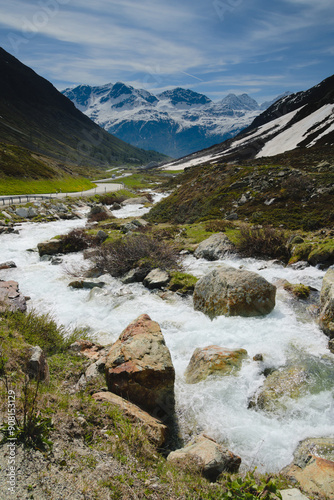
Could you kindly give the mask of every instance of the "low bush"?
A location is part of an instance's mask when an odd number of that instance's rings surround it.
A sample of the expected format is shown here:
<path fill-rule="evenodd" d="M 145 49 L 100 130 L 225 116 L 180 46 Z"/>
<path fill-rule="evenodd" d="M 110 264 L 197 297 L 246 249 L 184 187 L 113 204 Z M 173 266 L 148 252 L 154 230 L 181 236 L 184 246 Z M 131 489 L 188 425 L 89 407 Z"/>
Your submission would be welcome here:
<path fill-rule="evenodd" d="M 224 232 L 227 228 L 231 228 L 234 226 L 233 225 L 230 221 L 226 220 L 212 220 L 214 221 L 209 221 L 205 226 L 205 231 L 210 232 L 216 233 L 217 232 Z"/>
<path fill-rule="evenodd" d="M 89 216 L 88 221 L 89 222 L 99 222 L 107 220 L 111 219 L 110 218 L 110 216 L 105 212 L 99 212 L 94 214 L 93 214 Z"/>
<path fill-rule="evenodd" d="M 245 256 L 251 256 L 277 258 L 286 261 L 289 259 L 289 251 L 287 248 L 287 236 L 284 231 L 267 226 L 252 227 L 247 225 L 241 225 L 237 245 L 239 252 Z"/>
<path fill-rule="evenodd" d="M 90 247 L 95 246 L 99 244 L 99 240 L 93 235 L 88 234 L 82 229 L 74 229 L 67 234 L 62 236 L 61 237 L 63 248 L 63 253 L 76 252 L 81 251 Z"/>
<path fill-rule="evenodd" d="M 114 194 L 107 194 L 103 195 L 100 195 L 99 198 L 99 203 L 103 204 L 104 205 L 111 205 L 115 203 L 122 203 L 126 198 L 125 196 Z"/>
<path fill-rule="evenodd" d="M 130 270 L 136 267 L 140 267 L 144 269 L 148 272 L 155 268 L 160 268 L 166 270 L 178 269 L 180 258 L 177 247 L 171 243 L 155 239 L 145 234 L 131 235 L 102 246 L 94 258 L 96 264 L 99 269 L 104 270 L 116 277 L 121 276 Z"/>

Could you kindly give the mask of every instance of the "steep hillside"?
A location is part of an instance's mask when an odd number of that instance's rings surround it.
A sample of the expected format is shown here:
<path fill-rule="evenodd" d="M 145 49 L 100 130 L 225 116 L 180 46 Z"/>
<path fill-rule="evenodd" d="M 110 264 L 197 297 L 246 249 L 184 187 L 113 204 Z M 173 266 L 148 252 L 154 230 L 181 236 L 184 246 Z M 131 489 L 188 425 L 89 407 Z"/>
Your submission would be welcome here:
<path fill-rule="evenodd" d="M 143 151 L 127 144 L 104 131 L 76 108 L 73 103 L 54 88 L 52 84 L 37 74 L 1 48 L 0 49 L 0 133 L 2 142 L 21 147 L 37 153 L 51 157 L 65 163 L 106 168 L 110 165 L 124 163 L 138 165 L 144 164 L 153 160 L 158 161 L 162 159 L 162 155 L 154 152 Z"/>
<path fill-rule="evenodd" d="M 248 125 L 264 108 L 246 94 L 238 95 L 230 94 L 220 101 L 214 102 L 206 96 L 188 89 L 177 88 L 154 95 L 146 90 L 140 89 L 118 82 L 95 87 L 84 85 L 64 90 L 63 94 L 73 101 L 78 108 L 106 130 L 120 138 L 136 146 L 160 151 L 170 156 L 177 158 L 198 150 L 211 146 L 234 136 Z"/>
<path fill-rule="evenodd" d="M 163 200 L 151 210 L 148 217 L 153 222 L 191 223 L 211 219 L 243 220 L 258 224 L 270 224 L 291 229 L 315 230 L 324 227 L 333 227 L 334 223 L 333 197 L 334 191 L 334 152 L 332 147 L 307 149 L 308 156 L 303 157 L 295 151 L 270 158 L 253 160 L 239 164 L 219 162 L 188 168 L 170 183 L 170 187 L 175 189 L 169 197 Z M 328 161 L 320 161 L 325 156 Z"/>
<path fill-rule="evenodd" d="M 254 158 L 260 158 L 272 156 L 297 149 L 304 155 L 313 146 L 321 147 L 334 144 L 334 76 L 331 76 L 309 90 L 283 97 L 254 119 L 251 125 L 234 138 L 212 147 L 183 158 L 177 162 L 173 162 L 165 166 L 166 168 L 179 169 L 208 162 L 212 163 L 220 161 L 238 161 Z"/>

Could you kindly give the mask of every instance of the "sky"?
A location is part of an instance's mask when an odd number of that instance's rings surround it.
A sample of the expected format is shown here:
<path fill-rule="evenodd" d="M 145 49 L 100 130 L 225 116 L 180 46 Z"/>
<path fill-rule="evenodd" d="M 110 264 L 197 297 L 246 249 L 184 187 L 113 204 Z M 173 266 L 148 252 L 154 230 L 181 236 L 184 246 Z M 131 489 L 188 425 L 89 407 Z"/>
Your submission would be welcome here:
<path fill-rule="evenodd" d="M 295 92 L 308 89 L 334 73 L 334 0 L 89 0 L 0 0 L 0 46 L 48 80 L 60 90 L 82 84 L 97 85 L 120 81 L 156 93 L 176 87 L 188 88 L 204 94 L 216 102 L 230 93 L 240 94 L 246 93 L 261 103 L 287 91 Z"/>

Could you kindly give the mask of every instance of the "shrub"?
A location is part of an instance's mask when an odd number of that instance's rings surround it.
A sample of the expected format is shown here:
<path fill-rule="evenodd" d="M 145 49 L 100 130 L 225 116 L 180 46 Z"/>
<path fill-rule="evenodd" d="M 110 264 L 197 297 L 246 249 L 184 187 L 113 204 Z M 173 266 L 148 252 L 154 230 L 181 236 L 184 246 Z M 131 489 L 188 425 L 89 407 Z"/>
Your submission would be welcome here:
<path fill-rule="evenodd" d="M 82 229 L 75 229 L 66 234 L 61 237 L 63 248 L 64 253 L 75 252 L 81 251 L 88 248 L 92 246 L 96 246 L 100 241 L 95 236 L 88 234 Z"/>
<path fill-rule="evenodd" d="M 284 196 L 288 198 L 293 200 L 298 201 L 308 196 L 308 192 L 312 189 L 312 183 L 310 179 L 304 176 L 300 175 L 293 175 L 290 176 L 282 182 L 282 188 Z"/>
<path fill-rule="evenodd" d="M 140 267 L 148 272 L 155 268 L 160 268 L 166 270 L 178 269 L 180 258 L 177 247 L 171 243 L 164 241 L 158 240 L 144 234 L 131 235 L 102 246 L 94 258 L 99 269 L 109 272 L 113 277 L 121 276 L 133 268 Z"/>
<path fill-rule="evenodd" d="M 245 256 L 253 256 L 274 258 L 278 258 L 286 261 L 289 257 L 289 252 L 287 248 L 287 237 L 284 231 L 267 226 L 259 227 L 251 227 L 247 225 L 241 225 L 240 230 L 239 239 L 237 245 L 240 252 Z"/>
<path fill-rule="evenodd" d="M 93 214 L 89 216 L 88 221 L 89 222 L 99 222 L 107 220 L 111 219 L 110 218 L 110 216 L 105 212 L 99 212 L 94 214 Z"/>
<path fill-rule="evenodd" d="M 208 232 L 215 232 L 213 233 L 219 232 L 223 232 L 228 228 L 234 227 L 232 223 L 226 220 L 212 220 L 214 221 L 209 221 L 205 226 L 205 231 Z"/>
<path fill-rule="evenodd" d="M 126 198 L 125 196 L 114 194 L 108 194 L 104 195 L 100 195 L 99 198 L 99 203 L 103 204 L 104 205 L 111 205 L 115 203 L 122 203 Z"/>

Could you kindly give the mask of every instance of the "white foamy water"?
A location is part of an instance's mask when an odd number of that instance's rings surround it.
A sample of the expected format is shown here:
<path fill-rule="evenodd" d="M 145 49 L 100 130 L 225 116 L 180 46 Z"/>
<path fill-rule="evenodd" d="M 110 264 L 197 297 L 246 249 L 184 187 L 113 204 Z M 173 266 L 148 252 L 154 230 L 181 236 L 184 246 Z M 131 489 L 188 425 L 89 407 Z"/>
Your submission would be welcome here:
<path fill-rule="evenodd" d="M 66 268 L 84 264 L 81 254 L 65 255 L 63 265 L 57 266 L 41 261 L 37 252 L 26 252 L 27 248 L 35 248 L 39 242 L 83 225 L 85 220 L 51 222 L 47 224 L 23 224 L 19 234 L 0 235 L 0 262 L 11 260 L 16 262 L 18 268 L 0 271 L 0 279 L 13 279 L 19 282 L 22 293 L 31 297 L 29 307 L 44 313 L 51 312 L 60 324 L 75 326 L 89 326 L 101 343 L 110 343 L 116 340 L 123 329 L 140 314 L 146 313 L 161 326 L 166 342 L 171 352 L 176 372 L 176 397 L 182 435 L 202 430 L 227 445 L 234 452 L 240 455 L 245 466 L 250 467 L 258 466 L 260 470 L 277 471 L 290 462 L 298 441 L 308 437 L 333 435 L 333 356 L 327 349 L 327 339 L 310 316 L 302 316 L 293 308 L 286 292 L 278 290 L 276 307 L 272 313 L 262 318 L 219 317 L 212 321 L 203 314 L 193 310 L 192 299 L 176 296 L 168 302 L 144 288 L 141 284 L 123 285 L 119 280 L 106 276 L 99 278 L 107 283 L 104 289 L 72 290 L 67 284 L 74 279 L 66 273 Z M 307 394 L 301 399 L 288 401 L 285 409 L 274 415 L 247 408 L 249 400 L 264 380 L 263 369 L 279 367 L 294 359 L 306 359 L 320 377 L 318 390 Z M 208 379 L 198 384 L 187 385 L 184 380 L 184 371 L 195 348 L 214 344 L 229 348 L 245 348 L 249 355 L 238 375 Z M 304 283 L 320 289 L 324 272 L 311 267 L 298 271 L 249 259 L 229 259 L 224 262 L 237 267 L 241 265 L 260 274 L 273 283 L 277 278 L 284 278 L 294 283 Z M 185 261 L 186 269 L 199 277 L 220 263 L 194 259 L 191 255 Z M 251 357 L 262 352 L 264 359 L 263 363 L 254 362 Z"/>

